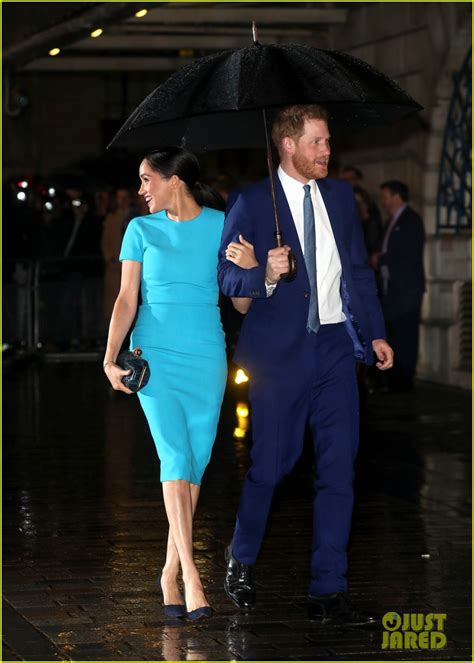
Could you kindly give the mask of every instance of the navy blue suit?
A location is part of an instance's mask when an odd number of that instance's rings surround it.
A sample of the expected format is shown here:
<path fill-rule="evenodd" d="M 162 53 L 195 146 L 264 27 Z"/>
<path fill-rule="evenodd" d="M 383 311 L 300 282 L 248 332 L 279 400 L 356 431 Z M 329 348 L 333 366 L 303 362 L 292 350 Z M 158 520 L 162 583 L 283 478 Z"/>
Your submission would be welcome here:
<path fill-rule="evenodd" d="M 280 281 L 271 297 L 266 298 L 265 273 L 268 250 L 275 247 L 273 209 L 268 178 L 242 190 L 227 212 L 219 260 L 219 280 L 222 291 L 227 296 L 252 297 L 253 301 L 243 323 L 234 360 L 250 373 L 249 395 L 252 408 L 253 444 L 251 454 L 252 463 L 244 483 L 233 541 L 233 555 L 243 563 L 254 564 L 261 546 L 275 485 L 290 471 L 301 454 L 306 424 L 310 425 L 314 439 L 316 467 L 311 594 L 321 594 L 347 590 L 347 543 L 351 524 L 353 497 L 353 468 L 358 446 L 358 400 L 355 373 L 355 360 L 371 363 L 373 359 L 372 340 L 385 337 L 384 322 L 377 296 L 373 273 L 368 264 L 361 225 L 350 184 L 328 178 L 317 182 L 327 210 L 342 265 L 341 296 L 346 322 L 337 324 L 323 324 L 317 334 L 306 331 L 310 288 L 303 255 L 291 213 L 279 177 L 275 174 L 276 196 L 284 242 L 291 246 L 298 263 L 297 277 L 291 282 Z M 253 244 L 259 266 L 249 270 L 242 269 L 225 259 L 225 248 L 230 241 L 237 241 L 240 233 Z"/>

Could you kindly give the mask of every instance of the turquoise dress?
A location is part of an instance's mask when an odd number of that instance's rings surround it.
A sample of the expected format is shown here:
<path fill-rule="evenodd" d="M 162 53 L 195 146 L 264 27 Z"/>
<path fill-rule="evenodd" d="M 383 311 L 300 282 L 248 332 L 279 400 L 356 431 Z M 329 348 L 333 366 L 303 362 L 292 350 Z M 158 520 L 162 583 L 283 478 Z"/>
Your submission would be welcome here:
<path fill-rule="evenodd" d="M 131 337 L 131 348 L 140 347 L 150 366 L 150 381 L 138 394 L 152 434 L 161 463 L 161 481 L 184 480 L 199 485 L 212 451 L 226 382 L 227 368 L 224 337 L 218 304 L 217 263 L 224 218 L 223 212 L 204 207 L 198 216 L 189 221 L 177 222 L 171 220 L 164 211 L 132 219 L 126 229 L 119 259 L 142 262 L 141 281 L 142 301 Z"/>

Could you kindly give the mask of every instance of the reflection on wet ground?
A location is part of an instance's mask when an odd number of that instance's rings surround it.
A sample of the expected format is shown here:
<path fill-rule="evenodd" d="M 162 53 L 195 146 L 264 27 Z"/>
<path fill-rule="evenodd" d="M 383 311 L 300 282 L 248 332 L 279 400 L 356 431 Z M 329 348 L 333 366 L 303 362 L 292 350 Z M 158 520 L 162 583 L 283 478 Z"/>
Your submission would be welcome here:
<path fill-rule="evenodd" d="M 293 473 L 278 492 L 258 567 L 258 608 L 250 615 L 240 615 L 223 595 L 223 551 L 231 535 L 241 484 L 247 466 L 249 438 L 245 382 L 228 390 L 213 458 L 206 475 L 195 527 L 197 560 L 216 616 L 210 620 L 191 624 L 164 619 L 155 580 L 163 561 L 167 530 L 155 451 L 137 400 L 108 392 L 100 367 L 92 364 L 35 365 L 6 371 L 4 396 L 4 629 L 4 660 L 363 660 L 470 660 L 471 627 L 470 608 L 470 519 L 471 471 L 469 421 L 470 395 L 462 391 L 421 383 L 413 395 L 369 395 L 358 462 L 354 524 L 350 550 L 350 586 L 360 607 L 384 613 L 446 613 L 447 646 L 442 650 L 382 650 L 382 632 L 318 624 L 308 619 L 305 606 L 311 541 L 311 452 L 309 447 Z"/>

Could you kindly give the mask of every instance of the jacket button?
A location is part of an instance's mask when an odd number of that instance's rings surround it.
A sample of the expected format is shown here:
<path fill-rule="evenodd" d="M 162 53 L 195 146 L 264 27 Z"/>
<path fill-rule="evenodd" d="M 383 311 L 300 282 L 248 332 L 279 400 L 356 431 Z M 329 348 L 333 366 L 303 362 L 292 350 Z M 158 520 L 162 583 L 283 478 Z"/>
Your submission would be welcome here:
<path fill-rule="evenodd" d="M 310 297 L 309 296 L 309 293 L 306 293 L 305 291 L 304 296 L 306 298 Z"/>

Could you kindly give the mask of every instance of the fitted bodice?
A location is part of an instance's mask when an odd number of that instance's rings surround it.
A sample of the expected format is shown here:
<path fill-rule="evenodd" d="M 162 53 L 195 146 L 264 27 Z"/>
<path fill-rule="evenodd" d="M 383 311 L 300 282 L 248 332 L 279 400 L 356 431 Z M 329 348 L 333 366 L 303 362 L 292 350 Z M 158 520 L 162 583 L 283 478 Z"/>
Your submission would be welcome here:
<path fill-rule="evenodd" d="M 189 221 L 176 222 L 171 220 L 164 211 L 146 216 L 134 218 L 128 225 L 124 238 L 120 256 L 121 260 L 137 260 L 142 262 L 141 287 L 142 301 L 144 305 L 163 304 L 217 305 L 218 299 L 217 267 L 218 261 L 218 254 L 224 219 L 224 213 L 204 207 L 198 216 Z"/>

